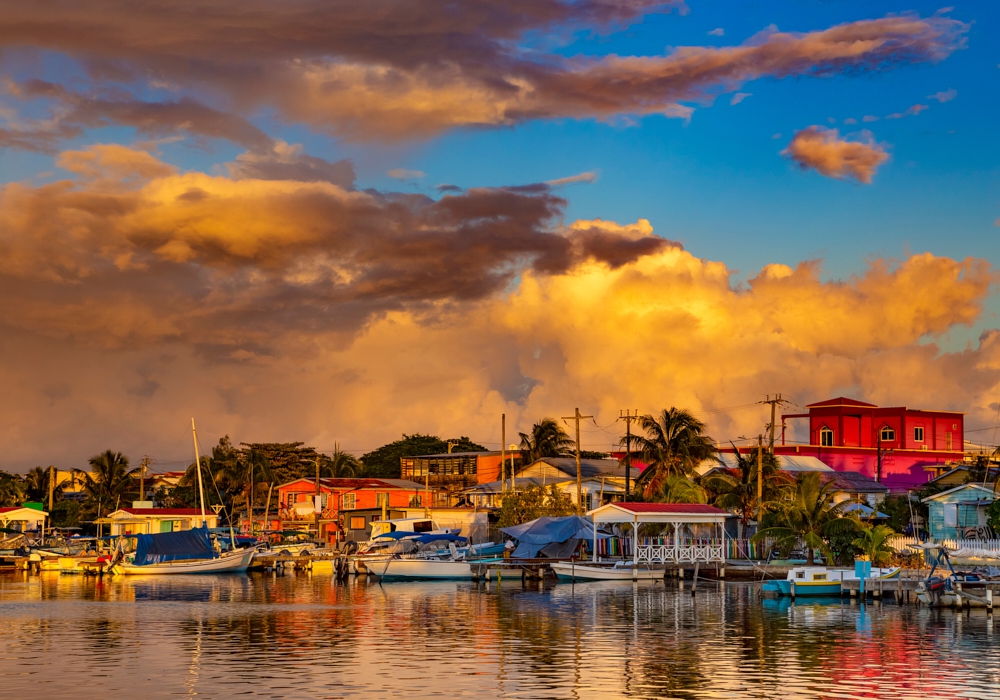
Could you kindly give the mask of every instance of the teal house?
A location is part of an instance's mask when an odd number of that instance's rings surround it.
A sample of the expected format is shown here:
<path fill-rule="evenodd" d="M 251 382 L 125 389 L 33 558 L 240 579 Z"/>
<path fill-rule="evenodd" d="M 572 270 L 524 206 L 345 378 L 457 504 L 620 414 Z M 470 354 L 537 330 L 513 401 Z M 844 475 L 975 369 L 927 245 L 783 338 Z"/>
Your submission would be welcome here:
<path fill-rule="evenodd" d="M 928 505 L 928 530 L 932 539 L 939 542 L 948 539 L 993 539 L 998 536 L 988 527 L 985 509 L 996 499 L 992 487 L 985 487 L 977 483 L 967 483 L 922 499 Z"/>

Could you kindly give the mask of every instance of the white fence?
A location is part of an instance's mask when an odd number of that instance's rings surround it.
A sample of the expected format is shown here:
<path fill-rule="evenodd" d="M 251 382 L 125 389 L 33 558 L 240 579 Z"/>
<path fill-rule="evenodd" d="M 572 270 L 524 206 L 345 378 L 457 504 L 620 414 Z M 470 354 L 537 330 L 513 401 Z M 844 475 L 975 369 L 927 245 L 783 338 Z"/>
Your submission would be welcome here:
<path fill-rule="evenodd" d="M 637 563 L 646 564 L 658 563 L 667 564 L 694 563 L 698 562 L 709 563 L 725 561 L 725 544 L 720 541 L 715 543 L 681 546 L 663 544 L 639 545 L 637 549 Z"/>
<path fill-rule="evenodd" d="M 945 539 L 937 543 L 942 544 L 950 550 L 971 549 L 984 550 L 1000 554 L 1000 539 L 985 540 L 973 539 Z M 893 537 L 888 540 L 889 546 L 902 553 L 913 552 L 908 545 L 917 545 L 922 543 L 917 538 L 909 537 Z"/>

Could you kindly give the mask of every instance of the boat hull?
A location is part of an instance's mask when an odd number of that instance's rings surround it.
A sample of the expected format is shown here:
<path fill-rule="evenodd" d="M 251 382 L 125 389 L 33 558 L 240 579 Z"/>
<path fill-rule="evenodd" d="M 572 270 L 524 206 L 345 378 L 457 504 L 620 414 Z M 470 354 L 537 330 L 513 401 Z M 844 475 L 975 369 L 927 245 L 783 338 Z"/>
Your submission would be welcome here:
<path fill-rule="evenodd" d="M 253 548 L 224 554 L 216 559 L 178 561 L 138 566 L 126 563 L 120 563 L 114 566 L 114 572 L 126 575 L 160 575 L 193 574 L 242 573 L 246 571 L 256 552 Z"/>
<path fill-rule="evenodd" d="M 630 567 L 615 568 L 610 566 L 602 566 L 582 564 L 574 564 L 570 562 L 553 562 L 550 566 L 560 580 L 568 581 L 577 580 L 631 581 L 636 580 L 662 580 L 665 575 L 664 569 L 634 569 Z"/>
<path fill-rule="evenodd" d="M 841 594 L 841 584 L 839 581 L 833 582 L 803 582 L 795 581 L 795 595 L 804 597 L 815 596 L 837 596 Z M 787 580 L 778 580 L 769 583 L 775 585 L 779 595 L 791 596 L 791 582 Z"/>
<path fill-rule="evenodd" d="M 369 575 L 376 575 L 386 580 L 403 579 L 470 579 L 474 577 L 473 566 L 470 562 L 459 561 L 426 560 L 416 559 L 393 559 L 383 562 L 367 562 L 367 566 Z"/>

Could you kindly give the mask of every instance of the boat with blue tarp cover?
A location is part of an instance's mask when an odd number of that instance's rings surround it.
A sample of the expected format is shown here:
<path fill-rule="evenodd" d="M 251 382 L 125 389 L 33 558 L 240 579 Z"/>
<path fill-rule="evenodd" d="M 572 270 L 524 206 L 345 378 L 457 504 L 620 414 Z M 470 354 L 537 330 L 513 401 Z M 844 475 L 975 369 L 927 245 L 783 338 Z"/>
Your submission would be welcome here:
<path fill-rule="evenodd" d="M 223 553 L 216 552 L 206 528 L 195 528 L 190 530 L 167 533 L 136 535 L 136 549 L 133 555 L 125 555 L 111 567 L 113 572 L 129 575 L 160 574 L 235 573 L 246 572 L 255 553 L 254 549 L 239 549 Z"/>

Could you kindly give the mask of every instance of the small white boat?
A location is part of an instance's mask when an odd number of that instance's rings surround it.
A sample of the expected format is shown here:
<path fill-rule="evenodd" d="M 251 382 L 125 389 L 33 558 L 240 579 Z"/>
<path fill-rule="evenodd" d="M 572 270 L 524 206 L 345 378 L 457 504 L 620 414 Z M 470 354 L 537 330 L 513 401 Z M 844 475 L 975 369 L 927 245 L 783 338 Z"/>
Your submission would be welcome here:
<path fill-rule="evenodd" d="M 401 559 L 391 558 L 379 563 L 382 569 L 372 562 L 367 563 L 369 573 L 379 576 L 384 579 L 473 579 L 473 572 L 471 562 L 430 559 Z"/>
<path fill-rule="evenodd" d="M 128 575 L 196 574 L 209 573 L 241 573 L 246 571 L 256 553 L 255 549 L 242 549 L 224 553 L 217 558 L 209 559 L 178 560 L 142 565 L 137 565 L 124 561 L 118 563 L 112 568 L 112 572 Z"/>
<path fill-rule="evenodd" d="M 618 562 L 613 565 L 602 565 L 598 563 L 579 563 L 563 561 L 553 562 L 550 566 L 560 580 L 617 580 L 622 581 L 645 580 L 662 580 L 665 576 L 665 568 L 634 567 L 628 562 Z"/>

